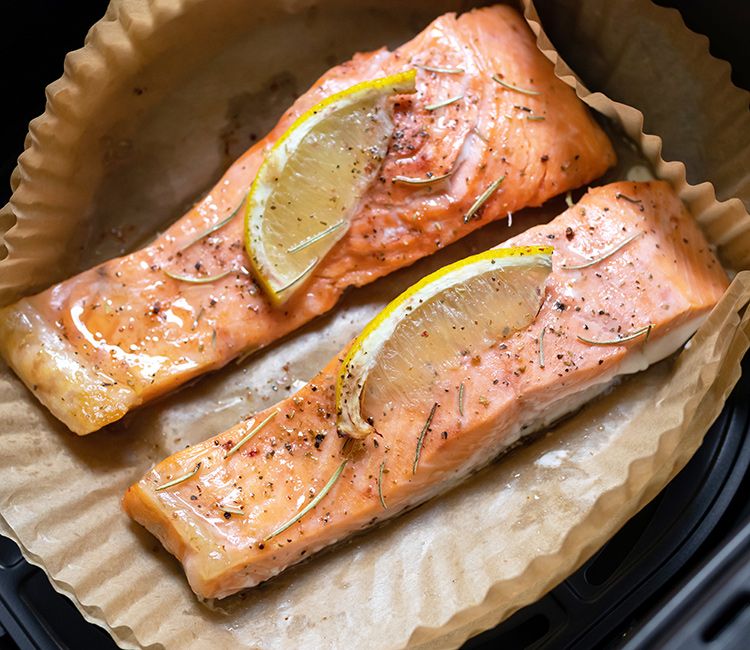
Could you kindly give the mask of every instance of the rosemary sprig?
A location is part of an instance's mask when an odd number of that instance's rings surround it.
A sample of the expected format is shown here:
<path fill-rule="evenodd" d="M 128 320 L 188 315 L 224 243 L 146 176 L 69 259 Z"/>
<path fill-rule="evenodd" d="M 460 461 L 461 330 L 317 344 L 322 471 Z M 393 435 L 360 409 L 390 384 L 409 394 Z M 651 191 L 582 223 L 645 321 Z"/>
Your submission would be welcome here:
<path fill-rule="evenodd" d="M 286 284 L 282 287 L 276 290 L 276 293 L 281 293 L 287 290 L 305 278 L 315 267 L 318 264 L 319 258 L 316 256 L 301 273 Z"/>
<path fill-rule="evenodd" d="M 539 364 L 540 368 L 545 368 L 544 343 L 544 337 L 546 330 L 546 326 L 544 326 L 541 331 L 539 338 Z"/>
<path fill-rule="evenodd" d="M 461 383 L 459 387 L 458 400 L 458 405 L 460 416 L 463 417 L 464 415 L 464 392 L 465 388 L 464 383 Z"/>
<path fill-rule="evenodd" d="M 178 253 L 188 249 L 198 242 L 222 228 L 232 220 L 244 204 L 244 198 L 239 206 L 227 217 L 205 231 L 195 237 L 179 248 Z"/>
<path fill-rule="evenodd" d="M 542 121 L 546 120 L 546 116 L 534 115 L 529 115 L 525 118 L 529 121 Z"/>
<path fill-rule="evenodd" d="M 431 424 L 438 406 L 438 402 L 435 402 L 432 407 L 419 436 L 417 443 L 414 462 L 413 463 L 413 474 L 415 474 L 419 461 L 423 444 L 424 438 Z"/>
<path fill-rule="evenodd" d="M 295 253 L 319 241 L 335 231 L 347 223 L 346 220 L 340 220 L 327 228 L 307 238 L 287 249 L 287 253 Z"/>
<path fill-rule="evenodd" d="M 424 108 L 429 111 L 433 111 L 443 107 L 447 106 L 463 99 L 465 95 L 461 94 L 454 97 L 429 105 Z"/>
<path fill-rule="evenodd" d="M 224 457 L 226 459 L 234 454 L 255 435 L 279 413 L 278 408 L 269 415 L 249 432 L 228 451 L 226 453 Z"/>
<path fill-rule="evenodd" d="M 623 199 L 629 202 L 637 204 L 642 204 L 642 200 L 640 199 L 635 199 L 624 194 L 620 192 L 616 192 L 615 197 L 617 199 Z"/>
<path fill-rule="evenodd" d="M 492 77 L 493 80 L 502 86 L 507 89 L 527 95 L 534 96 L 542 94 L 538 91 L 532 90 L 519 87 L 504 81 L 496 73 Z"/>
<path fill-rule="evenodd" d="M 480 194 L 464 216 L 464 223 L 468 223 L 476 214 L 482 206 L 498 188 L 505 178 L 505 176 L 502 176 L 494 181 L 488 187 L 482 194 Z"/>
<path fill-rule="evenodd" d="M 568 208 L 572 208 L 574 205 L 574 203 L 572 199 L 572 195 L 571 191 L 566 192 L 565 201 Z"/>
<path fill-rule="evenodd" d="M 340 477 L 349 459 L 345 459 L 340 465 L 322 489 L 306 506 L 285 523 L 265 538 L 263 541 L 266 542 L 283 532 L 305 516 L 311 510 L 323 499 Z"/>
<path fill-rule="evenodd" d="M 610 250 L 591 261 L 578 265 L 562 265 L 561 268 L 568 270 L 578 270 L 590 267 L 612 256 L 635 239 L 642 235 L 640 231 L 635 234 L 627 238 Z"/>
<path fill-rule="evenodd" d="M 398 175 L 393 177 L 393 182 L 414 185 L 426 185 L 438 182 L 451 176 L 455 170 L 451 170 L 446 173 L 441 175 L 422 178 L 410 177 Z"/>
<path fill-rule="evenodd" d="M 577 337 L 579 340 L 590 345 L 601 346 L 619 345 L 625 342 L 638 338 L 644 334 L 646 334 L 645 342 L 647 342 L 654 324 L 650 324 L 618 339 L 606 340 L 594 340 L 583 337 L 579 335 Z"/>
<path fill-rule="evenodd" d="M 238 515 L 245 515 L 244 510 L 240 507 L 229 505 L 217 504 L 218 509 L 226 513 Z"/>
<path fill-rule="evenodd" d="M 197 474 L 201 466 L 201 462 L 198 462 L 192 471 L 176 478 L 155 488 L 155 491 L 161 491 L 174 486 L 188 480 Z"/>
<path fill-rule="evenodd" d="M 379 498 L 381 505 L 383 509 L 387 509 L 387 505 L 383 494 L 382 487 L 383 474 L 385 465 L 385 461 L 383 461 L 380 466 L 378 482 L 378 490 Z"/>
<path fill-rule="evenodd" d="M 450 74 L 464 74 L 465 70 L 461 68 L 452 68 L 432 66 L 425 65 L 419 64 L 415 64 L 415 67 L 419 68 L 426 71 L 431 72 Z"/>
<path fill-rule="evenodd" d="M 205 284 L 220 280 L 234 272 L 231 269 L 215 275 L 202 277 L 187 276 L 173 273 L 167 270 L 163 271 L 165 275 L 175 280 L 195 284 Z"/>

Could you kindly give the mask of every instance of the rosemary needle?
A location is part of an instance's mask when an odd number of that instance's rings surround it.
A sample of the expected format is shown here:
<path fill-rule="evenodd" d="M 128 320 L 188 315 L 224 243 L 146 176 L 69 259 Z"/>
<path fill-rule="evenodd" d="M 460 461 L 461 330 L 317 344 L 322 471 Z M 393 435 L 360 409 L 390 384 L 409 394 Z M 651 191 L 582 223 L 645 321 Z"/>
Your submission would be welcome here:
<path fill-rule="evenodd" d="M 283 532 L 305 516 L 311 510 L 324 498 L 339 478 L 343 471 L 349 459 L 345 459 L 340 465 L 322 489 L 306 506 L 285 523 L 269 535 L 262 540 L 266 542 Z"/>
<path fill-rule="evenodd" d="M 447 106 L 456 102 L 464 98 L 464 94 L 462 94 L 433 104 L 429 105 L 424 108 L 429 111 L 433 111 L 443 107 Z"/>
<path fill-rule="evenodd" d="M 571 191 L 566 192 L 565 201 L 568 208 L 573 208 L 574 204 Z"/>
<path fill-rule="evenodd" d="M 465 73 L 465 70 L 461 68 L 452 68 L 432 66 L 425 65 L 419 64 L 415 64 L 415 67 L 419 68 L 426 71 L 431 72 L 450 74 L 461 74 Z"/>
<path fill-rule="evenodd" d="M 393 182 L 414 185 L 425 185 L 435 183 L 450 177 L 454 173 L 454 169 L 444 174 L 422 178 L 410 177 L 398 175 L 393 177 Z"/>
<path fill-rule="evenodd" d="M 464 216 L 464 223 L 468 223 L 476 214 L 482 206 L 498 188 L 506 176 L 502 176 L 490 184 L 486 190 L 481 195 L 480 194 Z"/>
<path fill-rule="evenodd" d="M 161 491 L 174 486 L 188 480 L 197 474 L 201 466 L 201 462 L 198 462 L 192 471 L 188 473 L 178 477 L 170 481 L 155 488 L 155 491 Z"/>
<path fill-rule="evenodd" d="M 611 249 L 597 258 L 585 263 L 577 265 L 562 265 L 561 268 L 568 270 L 578 270 L 590 267 L 612 256 L 642 234 L 640 231 L 635 234 L 627 238 Z"/>
<path fill-rule="evenodd" d="M 280 412 L 275 410 L 249 432 L 239 441 L 225 454 L 224 459 L 228 458 L 234 454 L 246 443 L 254 436 L 267 424 Z"/>
<path fill-rule="evenodd" d="M 383 461 L 380 466 L 378 482 L 378 489 L 379 499 L 383 509 L 387 509 L 387 505 L 383 494 L 382 487 L 383 474 L 385 465 L 385 461 Z"/>
<path fill-rule="evenodd" d="M 287 290 L 296 284 L 307 276 L 315 267 L 318 264 L 319 258 L 315 257 L 301 273 L 286 284 L 282 287 L 276 290 L 276 293 L 279 294 Z"/>
<path fill-rule="evenodd" d="M 195 244 L 211 234 L 222 228 L 230 222 L 240 210 L 244 203 L 244 198 L 239 206 L 227 217 L 189 241 L 179 248 L 177 252 L 181 252 L 191 247 Z"/>
<path fill-rule="evenodd" d="M 625 342 L 638 338 L 644 334 L 646 334 L 646 340 L 647 342 L 654 324 L 650 324 L 618 339 L 606 340 L 594 340 L 583 337 L 578 334 L 577 339 L 590 345 L 601 346 L 619 345 Z"/>
<path fill-rule="evenodd" d="M 546 330 L 546 326 L 544 326 L 541 331 L 539 338 L 539 364 L 540 368 L 545 368 L 544 345 L 544 337 Z"/>
<path fill-rule="evenodd" d="M 459 387 L 458 400 L 458 404 L 460 416 L 464 417 L 464 383 L 461 383 Z"/>
<path fill-rule="evenodd" d="M 233 270 L 228 270 L 218 274 L 211 276 L 200 277 L 188 276 L 173 273 L 167 270 L 164 270 L 165 275 L 175 280 L 195 284 L 205 284 L 220 280 L 234 272 Z"/>
<path fill-rule="evenodd" d="M 307 238 L 287 249 L 287 253 L 295 253 L 319 241 L 327 236 L 337 230 L 346 223 L 346 220 L 340 220 L 327 228 Z"/>
<path fill-rule="evenodd" d="M 530 115 L 525 118 L 529 121 L 542 121 L 547 120 L 545 116 L 534 115 Z"/>
<path fill-rule="evenodd" d="M 493 80 L 502 86 L 507 89 L 527 95 L 534 96 L 541 94 L 539 91 L 532 90 L 519 87 L 504 81 L 496 74 L 492 76 Z"/>
<path fill-rule="evenodd" d="M 639 199 L 635 199 L 624 194 L 620 192 L 616 192 L 615 197 L 617 199 L 623 199 L 629 202 L 637 204 L 641 204 L 643 200 Z"/>
<path fill-rule="evenodd" d="M 415 474 L 418 465 L 425 436 L 431 424 L 438 406 L 438 402 L 435 402 L 432 407 L 419 436 L 417 443 L 414 462 L 413 463 L 413 474 Z"/>
<path fill-rule="evenodd" d="M 243 515 L 245 514 L 242 508 L 234 506 L 218 504 L 218 509 L 226 513 L 238 515 Z"/>

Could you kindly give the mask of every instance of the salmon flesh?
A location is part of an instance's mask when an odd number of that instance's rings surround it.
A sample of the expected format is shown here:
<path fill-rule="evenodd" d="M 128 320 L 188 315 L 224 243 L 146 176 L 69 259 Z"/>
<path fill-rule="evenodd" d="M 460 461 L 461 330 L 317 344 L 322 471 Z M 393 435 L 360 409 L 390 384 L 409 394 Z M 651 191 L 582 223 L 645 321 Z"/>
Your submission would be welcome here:
<path fill-rule="evenodd" d="M 294 396 L 250 417 L 216 437 L 183 450 L 162 461 L 124 494 L 126 512 L 149 530 L 182 562 L 192 589 L 201 597 L 224 597 L 268 579 L 327 546 L 416 505 L 449 488 L 521 439 L 576 409 L 611 385 L 620 376 L 639 371 L 676 351 L 691 336 L 725 291 L 729 280 L 697 226 L 669 185 L 659 182 L 646 183 L 622 182 L 590 190 L 580 202 L 548 224 L 536 227 L 502 244 L 506 246 L 553 245 L 553 269 L 546 281 L 544 303 L 531 325 L 484 349 L 463 366 L 447 370 L 439 385 L 453 388 L 434 396 L 437 406 L 427 427 L 433 399 L 416 415 L 413 408 L 390 410 L 378 424 L 378 433 L 347 461 L 336 427 L 334 386 L 345 350 Z M 323 497 L 298 522 L 276 533 L 322 493 Z M 270 420 L 228 457 L 227 452 L 273 414 Z M 414 461 L 418 443 L 420 447 L 418 467 Z M 336 479 L 326 494 L 324 488 L 331 479 Z"/>
<path fill-rule="evenodd" d="M 438 18 L 413 40 L 392 52 L 383 49 L 359 55 L 327 72 L 286 112 L 271 133 L 236 161 L 203 200 L 145 249 L 98 266 L 0 311 L 0 352 L 36 397 L 75 433 L 85 435 L 121 418 L 129 411 L 240 355 L 259 349 L 332 308 L 347 287 L 364 285 L 456 241 L 484 224 L 594 180 L 616 161 L 610 142 L 569 87 L 555 77 L 552 64 L 538 51 L 532 34 L 520 16 L 509 7 L 497 6 Z M 395 130 L 379 176 L 362 199 L 346 235 L 314 270 L 305 286 L 281 307 L 274 307 L 253 278 L 244 247 L 242 204 L 266 152 L 298 116 L 321 100 L 356 83 L 396 73 L 417 66 L 417 94 L 393 98 Z M 453 172 L 438 184 L 415 186 L 393 180 L 397 176 L 422 178 Z M 477 198 L 502 176 L 504 182 L 469 220 L 464 219 Z M 199 277 L 223 276 L 204 284 L 185 283 L 166 274 Z M 236 212 L 228 224 L 205 237 L 199 236 Z M 455 102 L 436 108 L 443 100 L 459 97 Z M 508 84 L 536 94 L 513 90 Z"/>

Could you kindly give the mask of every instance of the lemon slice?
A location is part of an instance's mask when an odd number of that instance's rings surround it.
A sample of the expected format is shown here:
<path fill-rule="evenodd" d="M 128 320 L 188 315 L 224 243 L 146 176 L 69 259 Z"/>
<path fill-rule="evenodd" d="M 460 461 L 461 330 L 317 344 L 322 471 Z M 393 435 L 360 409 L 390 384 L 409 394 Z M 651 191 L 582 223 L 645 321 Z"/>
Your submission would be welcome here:
<path fill-rule="evenodd" d="M 275 303 L 280 304 L 289 299 L 333 246 L 348 230 L 350 217 L 356 210 L 360 199 L 380 170 L 394 128 L 392 104 L 386 100 L 390 95 L 415 92 L 416 70 L 409 71 L 360 83 L 327 98 L 301 115 L 281 137 L 265 157 L 249 192 L 245 220 L 245 245 L 256 274 L 264 288 Z"/>
<path fill-rule="evenodd" d="M 544 282 L 551 270 L 552 248 L 535 246 L 493 249 L 447 266 L 422 279 L 389 304 L 363 331 L 353 343 L 340 368 L 336 386 L 337 425 L 341 433 L 360 440 L 377 429 L 377 417 L 393 405 L 422 407 L 435 401 L 441 375 L 470 361 L 476 353 L 530 324 L 536 317 L 544 297 Z"/>

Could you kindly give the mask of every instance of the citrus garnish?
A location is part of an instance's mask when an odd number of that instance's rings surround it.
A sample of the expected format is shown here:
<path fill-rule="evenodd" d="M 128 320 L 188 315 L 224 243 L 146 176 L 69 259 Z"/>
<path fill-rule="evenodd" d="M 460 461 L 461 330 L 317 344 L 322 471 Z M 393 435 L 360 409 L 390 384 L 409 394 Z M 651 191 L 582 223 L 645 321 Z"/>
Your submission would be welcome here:
<path fill-rule="evenodd" d="M 447 372 L 462 365 L 477 352 L 529 325 L 536 317 L 544 297 L 544 282 L 551 270 L 551 247 L 530 246 L 493 249 L 447 266 L 429 275 L 408 289 L 386 307 L 354 341 L 342 363 L 336 385 L 337 424 L 340 432 L 360 440 L 376 430 L 378 415 L 388 410 L 394 404 L 419 407 L 433 403 L 438 390 L 435 386 Z"/>
<path fill-rule="evenodd" d="M 347 232 L 350 220 L 361 198 L 379 171 L 394 129 L 392 104 L 387 101 L 389 96 L 415 92 L 416 70 L 410 70 L 386 77 L 362 82 L 327 98 L 301 115 L 280 138 L 266 156 L 255 178 L 248 197 L 245 220 L 245 245 L 257 277 L 273 301 L 278 305 L 288 300 L 330 250 Z"/>

